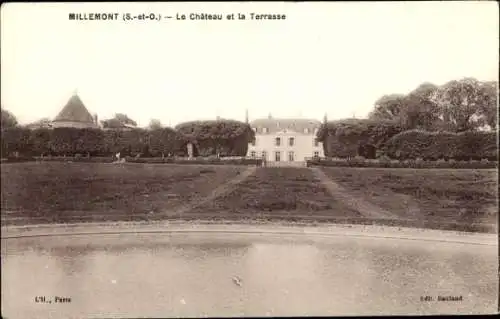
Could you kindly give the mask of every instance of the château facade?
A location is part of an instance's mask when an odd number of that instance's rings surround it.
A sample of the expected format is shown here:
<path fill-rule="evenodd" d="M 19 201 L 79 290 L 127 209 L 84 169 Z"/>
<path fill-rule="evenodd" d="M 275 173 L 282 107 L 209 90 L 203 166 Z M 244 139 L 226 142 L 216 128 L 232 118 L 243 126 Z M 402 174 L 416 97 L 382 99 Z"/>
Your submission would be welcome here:
<path fill-rule="evenodd" d="M 323 147 L 321 142 L 316 141 L 316 134 L 321 125 L 321 121 L 310 119 L 274 118 L 271 115 L 267 118 L 257 119 L 248 123 L 255 132 L 255 142 L 249 144 L 247 157 L 258 158 L 264 159 L 268 162 L 283 162 L 291 164 L 300 164 L 305 162 L 307 158 L 316 157 L 324 157 Z"/>

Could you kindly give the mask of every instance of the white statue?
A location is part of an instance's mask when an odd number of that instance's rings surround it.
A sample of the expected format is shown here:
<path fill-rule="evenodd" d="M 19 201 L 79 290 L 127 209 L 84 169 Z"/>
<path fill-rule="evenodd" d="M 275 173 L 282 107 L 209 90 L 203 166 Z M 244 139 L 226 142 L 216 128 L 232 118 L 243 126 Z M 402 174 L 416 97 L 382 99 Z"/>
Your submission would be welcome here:
<path fill-rule="evenodd" d="M 193 157 L 193 145 L 192 143 L 188 143 L 187 146 L 188 155 L 189 159 L 192 159 Z"/>

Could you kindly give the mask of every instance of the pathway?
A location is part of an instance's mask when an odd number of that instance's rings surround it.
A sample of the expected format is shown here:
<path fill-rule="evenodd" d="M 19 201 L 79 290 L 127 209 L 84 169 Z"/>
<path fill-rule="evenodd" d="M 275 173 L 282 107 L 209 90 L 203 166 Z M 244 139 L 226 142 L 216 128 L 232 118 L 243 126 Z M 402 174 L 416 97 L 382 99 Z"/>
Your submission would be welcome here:
<path fill-rule="evenodd" d="M 350 192 L 341 186 L 337 183 L 331 180 L 320 168 L 314 167 L 310 169 L 312 169 L 316 177 L 321 180 L 322 183 L 328 191 L 334 198 L 339 200 L 353 209 L 357 211 L 365 217 L 369 218 L 382 219 L 398 219 L 398 217 L 390 212 L 385 210 L 362 199 L 358 197 L 353 196 Z"/>
<path fill-rule="evenodd" d="M 215 200 L 215 199 L 228 193 L 234 189 L 238 185 L 245 180 L 250 176 L 256 172 L 257 166 L 251 166 L 234 178 L 223 184 L 214 189 L 211 194 L 195 202 L 191 202 L 176 209 L 171 212 L 167 212 L 160 214 L 168 217 L 179 217 L 193 209 L 200 206 Z"/>

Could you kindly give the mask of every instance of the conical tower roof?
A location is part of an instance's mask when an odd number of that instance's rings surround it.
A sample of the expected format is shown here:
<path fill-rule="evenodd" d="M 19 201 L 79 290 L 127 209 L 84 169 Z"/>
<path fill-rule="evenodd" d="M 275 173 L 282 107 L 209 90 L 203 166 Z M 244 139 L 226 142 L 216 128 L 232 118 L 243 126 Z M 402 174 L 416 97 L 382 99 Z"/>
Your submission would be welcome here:
<path fill-rule="evenodd" d="M 67 122 L 77 122 L 90 123 L 94 123 L 94 119 L 85 106 L 77 94 L 72 96 L 64 107 L 56 117 L 54 122 L 62 121 Z"/>

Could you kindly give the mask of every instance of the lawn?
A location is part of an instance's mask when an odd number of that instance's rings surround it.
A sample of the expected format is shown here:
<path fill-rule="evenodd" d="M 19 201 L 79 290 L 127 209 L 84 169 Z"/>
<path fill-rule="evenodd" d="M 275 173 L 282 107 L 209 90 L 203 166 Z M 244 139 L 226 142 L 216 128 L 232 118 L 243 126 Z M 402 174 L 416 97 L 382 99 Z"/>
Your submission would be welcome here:
<path fill-rule="evenodd" d="M 126 163 L 122 164 L 50 162 L 39 162 L 1 164 L 1 215 L 3 224 L 64 223 L 64 222 L 154 220 L 169 218 L 188 220 L 265 221 L 331 222 L 373 224 L 474 231 L 493 231 L 497 224 L 498 211 L 497 202 L 497 170 L 345 168 L 321 168 L 329 178 L 344 188 L 344 196 L 329 193 L 311 169 L 283 167 L 269 168 L 257 167 L 255 172 L 238 184 L 234 185 L 226 184 L 246 170 L 249 166 L 221 165 L 183 165 Z M 396 215 L 386 219 L 374 218 L 346 204 L 346 198 L 350 201 L 366 202 Z M 212 198 L 217 193 L 222 196 Z"/>
<path fill-rule="evenodd" d="M 497 224 L 498 209 L 497 202 L 498 181 L 497 170 L 441 169 L 394 169 L 372 168 L 321 168 L 329 177 L 347 190 L 352 194 L 380 207 L 390 211 L 403 219 L 423 220 L 446 223 L 453 222 L 468 224 L 479 223 Z"/>
<path fill-rule="evenodd" d="M 209 195 L 215 187 L 233 178 L 248 167 L 241 166 L 208 166 L 180 165 L 128 164 L 83 163 L 65 163 L 55 162 L 41 163 L 32 162 L 28 163 L 1 164 L 1 199 L 2 223 L 50 222 L 147 219 L 154 215 Z"/>
<path fill-rule="evenodd" d="M 321 220 L 342 217 L 360 217 L 359 213 L 345 206 L 330 195 L 318 179 L 314 177 L 312 171 L 307 168 L 299 168 L 281 167 L 279 168 L 257 168 L 256 172 L 231 192 L 214 200 L 210 203 L 196 208 L 188 213 L 196 215 L 206 214 L 221 218 L 240 219 L 254 218 L 259 219 L 271 219 L 276 218 L 290 220 L 316 219 Z"/>

